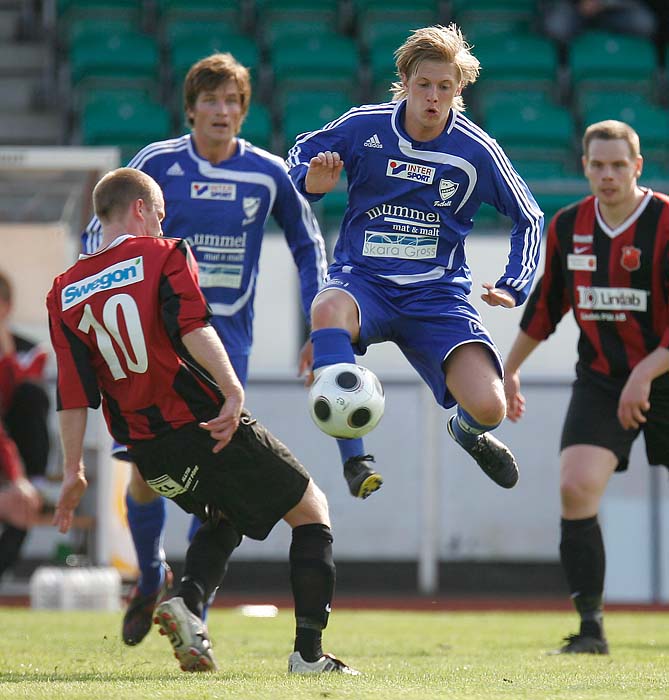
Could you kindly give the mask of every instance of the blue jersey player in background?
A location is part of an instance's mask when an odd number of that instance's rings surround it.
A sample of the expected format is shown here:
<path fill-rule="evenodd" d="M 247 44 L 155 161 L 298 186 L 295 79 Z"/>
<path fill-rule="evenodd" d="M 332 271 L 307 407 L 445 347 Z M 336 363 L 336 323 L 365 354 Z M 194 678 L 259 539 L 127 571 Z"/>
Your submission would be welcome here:
<path fill-rule="evenodd" d="M 393 85 L 394 101 L 356 107 L 318 130 L 300 135 L 287 157 L 291 176 L 300 191 L 313 202 L 334 188 L 345 169 L 348 182 L 348 201 L 325 287 L 317 295 L 311 308 L 314 373 L 336 362 L 354 362 L 354 353 L 363 354 L 369 345 L 390 340 L 395 342 L 444 408 L 458 406 L 447 427 L 452 437 L 472 456 L 487 475 L 503 488 L 513 487 L 519 478 L 516 460 L 506 446 L 489 433 L 503 421 L 506 407 L 500 355 L 470 300 L 471 277 L 465 256 L 465 241 L 481 203 L 487 202 L 513 221 L 507 265 L 498 282 L 484 284 L 483 301 L 492 306 L 513 307 L 523 302 L 529 293 L 539 257 L 543 215 L 527 187 L 495 140 L 463 115 L 462 89 L 478 77 L 479 65 L 456 24 L 416 29 L 395 53 L 398 82 Z M 356 465 L 364 470 L 370 460 L 366 456 Z M 361 441 L 354 453 L 363 454 Z"/>
<path fill-rule="evenodd" d="M 259 259 L 266 224 L 270 214 L 282 228 L 299 272 L 302 304 L 307 320 L 312 299 L 323 283 L 326 270 L 325 246 L 318 224 L 307 201 L 296 190 L 281 159 L 237 137 L 250 105 L 251 89 L 249 72 L 229 54 L 218 52 L 192 65 L 184 81 L 184 107 L 191 134 L 147 145 L 128 164 L 148 174 L 160 184 L 167 206 L 163 229 L 166 236 L 187 239 L 198 262 L 201 287 L 214 315 L 210 321 L 222 339 L 239 380 L 245 385 L 252 342 L 253 308 Z M 130 598 L 123 624 L 123 639 L 128 646 L 138 644 L 150 630 L 154 608 L 172 578 L 162 546 L 166 512 L 163 498 L 145 484 L 134 465 L 126 498 L 129 525 L 139 560 L 140 577 Z M 83 249 L 87 254 L 99 248 L 101 224 L 95 217 L 83 234 Z M 311 365 L 311 342 L 307 342 L 300 352 L 300 368 Z M 200 523 L 194 518 L 190 535 L 194 534 Z"/>

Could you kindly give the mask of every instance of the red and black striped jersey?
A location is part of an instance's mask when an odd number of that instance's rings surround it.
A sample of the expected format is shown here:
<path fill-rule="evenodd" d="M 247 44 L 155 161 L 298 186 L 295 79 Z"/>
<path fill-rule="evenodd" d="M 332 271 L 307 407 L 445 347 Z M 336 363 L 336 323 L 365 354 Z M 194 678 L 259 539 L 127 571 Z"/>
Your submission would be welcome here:
<path fill-rule="evenodd" d="M 93 255 L 82 255 L 72 267 L 56 278 L 47 298 L 50 332 L 58 367 L 57 410 L 98 406 L 102 397 L 103 411 L 111 434 L 120 443 L 129 444 L 148 439 L 195 421 L 209 419 L 218 414 L 222 398 L 213 384 L 189 356 L 181 340 L 183 335 L 208 324 L 210 310 L 199 288 L 197 265 L 186 242 L 180 239 L 122 236 Z"/>
<path fill-rule="evenodd" d="M 591 196 L 559 212 L 551 221 L 548 232 L 544 275 L 531 294 L 520 327 L 533 339 L 544 340 L 553 332 L 563 315 L 572 308 L 580 331 L 578 346 L 579 364 L 605 376 L 624 379 L 642 359 L 659 346 L 669 347 L 669 197 L 648 190 L 639 206 L 620 226 L 612 230 L 601 217 L 595 197 Z"/>

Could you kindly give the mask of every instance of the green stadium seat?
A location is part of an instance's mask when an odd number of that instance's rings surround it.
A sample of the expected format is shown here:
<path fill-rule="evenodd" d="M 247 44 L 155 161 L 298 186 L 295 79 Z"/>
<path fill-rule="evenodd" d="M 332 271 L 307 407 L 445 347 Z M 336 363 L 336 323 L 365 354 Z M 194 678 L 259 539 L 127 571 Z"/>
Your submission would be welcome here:
<path fill-rule="evenodd" d="M 342 93 L 335 91 L 315 91 L 305 92 L 295 91 L 286 94 L 284 98 L 283 129 L 282 133 L 286 149 L 290 148 L 294 142 L 297 135 L 304 132 L 318 129 L 347 111 L 352 106 L 350 101 Z"/>
<path fill-rule="evenodd" d="M 271 62 L 276 87 L 280 92 L 299 87 L 305 89 L 318 89 L 325 85 L 344 92 L 350 97 L 359 85 L 359 61 L 357 48 L 352 39 L 339 35 L 331 34 L 310 37 L 304 42 L 296 44 L 290 36 L 277 40 L 271 53 Z"/>
<path fill-rule="evenodd" d="M 630 92 L 642 92 L 647 95 L 651 94 L 655 86 L 655 81 L 658 68 L 655 48 L 652 42 L 642 38 L 597 31 L 582 34 L 570 46 L 568 56 L 568 65 L 574 93 L 578 94 L 585 87 L 599 87 L 599 89 L 623 89 Z"/>
<path fill-rule="evenodd" d="M 348 202 L 347 190 L 342 187 L 337 187 L 336 189 L 328 193 L 319 201 L 320 209 L 320 217 L 324 230 L 329 233 L 336 234 L 341 224 Z"/>
<path fill-rule="evenodd" d="M 642 174 L 638 182 L 643 186 L 649 186 L 658 191 L 665 193 L 669 191 L 669 168 L 667 164 L 666 158 L 660 159 L 655 159 L 644 154 L 644 162 Z M 643 151 L 643 143 L 642 145 L 642 153 Z"/>
<path fill-rule="evenodd" d="M 544 214 L 545 220 L 545 226 L 547 227 L 550 221 L 559 210 L 569 205 L 590 194 L 587 183 L 582 177 L 583 186 L 582 190 L 577 194 L 567 191 L 543 192 L 534 190 L 533 194 Z"/>
<path fill-rule="evenodd" d="M 368 65 L 371 88 L 369 102 L 379 102 L 391 100 L 392 96 L 390 90 L 392 83 L 399 80 L 396 71 L 394 56 L 394 52 L 399 46 L 395 38 L 387 37 L 377 41 L 369 50 Z"/>
<path fill-rule="evenodd" d="M 275 45 L 284 41 L 292 40 L 297 43 L 304 43 L 310 36 L 325 36 L 338 35 L 335 31 L 325 23 L 319 20 L 309 19 L 305 20 L 297 19 L 286 19 L 281 17 L 267 21 L 263 21 L 260 31 L 263 43 L 271 54 Z"/>
<path fill-rule="evenodd" d="M 544 158 L 537 160 L 527 160 L 513 159 L 513 165 L 516 170 L 525 181 L 531 184 L 534 182 L 543 182 L 547 180 L 558 180 L 568 175 L 570 169 L 564 161 L 560 159 L 551 159 Z"/>
<path fill-rule="evenodd" d="M 487 80 L 503 80 L 507 85 L 514 82 L 527 87 L 530 82 L 539 85 L 543 84 L 544 88 L 552 89 L 557 77 L 558 57 L 555 45 L 549 40 L 537 35 L 525 34 L 481 36 L 476 46 L 475 54 L 481 64 L 481 72 Z"/>
<path fill-rule="evenodd" d="M 435 23 L 439 18 L 440 3 L 436 0 L 413 0 L 409 2 L 405 0 L 353 0 L 353 6 L 357 21 L 357 25 L 361 30 L 368 25 L 389 20 L 398 21 L 403 20 L 413 24 L 413 28 L 427 26 Z"/>
<path fill-rule="evenodd" d="M 531 83 L 527 90 L 519 89 L 512 90 L 505 87 L 499 87 L 498 81 L 492 80 L 479 80 L 470 88 L 465 91 L 464 96 L 466 104 L 471 104 L 479 120 L 485 121 L 486 117 L 498 108 L 505 109 L 513 107 L 519 110 L 525 106 L 532 105 L 542 105 L 551 100 L 543 90 L 533 88 Z"/>
<path fill-rule="evenodd" d="M 143 0 L 56 0 L 56 21 L 59 32 L 67 31 L 67 27 L 73 22 L 79 19 L 99 17 L 105 19 L 117 18 L 122 19 L 130 17 L 136 18 L 138 22 L 142 14 L 143 6 Z"/>
<path fill-rule="evenodd" d="M 72 85 L 76 89 L 94 84 L 100 87 L 107 86 L 140 86 L 155 90 L 159 82 L 160 67 L 158 46 L 154 39 L 138 32 L 109 34 L 103 33 L 81 35 L 72 44 L 69 55 L 70 70 Z"/>
<path fill-rule="evenodd" d="M 584 112 L 583 117 L 585 126 L 606 119 L 615 119 L 626 122 L 638 133 L 641 142 L 642 152 L 653 153 L 656 157 L 669 156 L 669 110 L 661 107 L 643 102 L 636 104 L 627 102 L 619 99 L 619 104 L 594 107 Z"/>
<path fill-rule="evenodd" d="M 61 38 L 64 40 L 65 48 L 69 48 L 83 37 L 94 35 L 109 35 L 136 34 L 139 23 L 139 14 L 131 13 L 123 17 L 115 15 L 110 16 L 78 17 L 71 21 L 61 34 Z"/>
<path fill-rule="evenodd" d="M 616 91 L 604 90 L 596 86 L 589 89 L 584 86 L 574 97 L 576 109 L 583 122 L 587 121 L 585 115 L 590 112 L 596 111 L 604 114 L 609 109 L 611 114 L 617 113 L 621 107 L 621 95 Z M 637 92 L 626 92 L 624 99 L 624 105 L 638 105 L 647 101 L 647 97 L 641 93 Z"/>
<path fill-rule="evenodd" d="M 484 123 L 484 128 L 493 138 L 497 139 L 512 160 L 519 159 L 535 160 L 548 157 L 562 160 L 566 163 L 573 161 L 574 125 L 572 115 L 567 109 L 549 102 L 544 103 L 498 106 L 487 114 Z"/>
<path fill-rule="evenodd" d="M 97 99 L 91 99 L 82 110 L 80 124 L 81 140 L 84 145 L 116 145 L 127 150 L 145 145 L 150 142 L 168 138 L 171 134 L 171 126 L 169 112 L 159 103 L 151 100 L 131 99 L 112 99 L 108 97 Z"/>
<path fill-rule="evenodd" d="M 359 28 L 359 38 L 362 46 L 370 51 L 379 44 L 383 46 L 394 44 L 395 48 L 399 47 L 409 36 L 411 32 L 420 26 L 420 25 L 413 21 L 405 19 L 396 19 L 391 17 L 390 19 L 380 19 L 374 22 L 366 23 Z"/>
<path fill-rule="evenodd" d="M 494 207 L 486 203 L 483 203 L 473 218 L 474 224 L 473 233 L 478 233 L 493 232 L 502 226 L 505 219 Z"/>
<path fill-rule="evenodd" d="M 474 46 L 474 54 L 476 55 L 476 48 L 480 42 L 484 42 L 492 38 L 496 38 L 521 34 L 527 35 L 530 31 L 530 23 L 527 18 L 510 16 L 508 17 L 503 16 L 501 17 L 489 17 L 484 21 L 478 21 L 469 23 L 462 28 L 466 40 L 469 44 Z"/>
<path fill-rule="evenodd" d="M 254 145 L 269 151 L 272 151 L 272 138 L 273 130 L 270 112 L 266 106 L 257 102 L 252 102 L 249 112 L 243 122 L 240 135 L 249 141 Z"/>
<path fill-rule="evenodd" d="M 160 24 L 159 34 L 163 45 L 169 54 L 175 45 L 178 45 L 183 42 L 199 38 L 206 39 L 210 37 L 243 36 L 242 32 L 234 25 L 224 20 L 219 20 L 200 18 L 178 17 L 176 18 L 165 18 Z"/>
<path fill-rule="evenodd" d="M 240 2 L 236 0 L 154 0 L 156 4 L 156 10 L 161 22 L 174 21 L 181 19 L 208 19 L 218 22 L 224 21 L 236 26 L 240 21 Z"/>
<path fill-rule="evenodd" d="M 90 85 L 80 88 L 75 95 L 75 99 L 71 105 L 75 113 L 79 113 L 85 109 L 90 103 L 102 101 L 114 103 L 123 102 L 133 102 L 158 101 L 158 95 L 153 91 L 144 86 L 135 86 L 131 85 L 127 86 L 102 86 L 92 83 Z"/>
<path fill-rule="evenodd" d="M 336 27 L 339 19 L 339 0 L 256 0 L 255 5 L 259 24 L 280 19 L 287 20 L 299 20 L 303 21 L 314 20 L 321 21 L 331 27 Z"/>
<path fill-rule="evenodd" d="M 256 78 L 260 63 L 260 53 L 254 42 L 246 36 L 213 32 L 207 35 L 182 36 L 173 42 L 170 55 L 170 64 L 175 85 L 180 85 L 187 72 L 193 63 L 215 52 L 229 52 L 241 63 L 251 71 L 252 80 Z"/>
<path fill-rule="evenodd" d="M 513 19 L 531 20 L 536 11 L 536 0 L 505 0 L 501 2 L 497 0 L 450 0 L 451 11 L 458 24 L 466 26 L 471 23 Z"/>

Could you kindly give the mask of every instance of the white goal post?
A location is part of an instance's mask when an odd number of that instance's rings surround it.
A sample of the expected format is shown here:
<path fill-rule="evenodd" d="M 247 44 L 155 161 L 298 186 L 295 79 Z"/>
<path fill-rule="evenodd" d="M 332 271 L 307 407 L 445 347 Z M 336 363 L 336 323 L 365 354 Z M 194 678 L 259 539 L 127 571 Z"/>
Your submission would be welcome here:
<path fill-rule="evenodd" d="M 73 147 L 69 146 L 23 147 L 4 147 L 0 146 L 0 268 L 8 277 L 13 287 L 15 300 L 12 321 L 16 329 L 48 345 L 48 327 L 44 300 L 54 277 L 73 263 L 79 251 L 80 233 L 90 218 L 92 211 L 91 190 L 102 175 L 120 165 L 120 151 L 114 147 Z M 94 457 L 95 469 L 90 469 L 94 502 L 95 528 L 95 551 L 89 553 L 97 565 L 116 565 L 124 576 L 134 574 L 134 559 L 126 566 L 124 562 L 130 542 L 123 511 L 123 495 L 127 471 L 127 466 L 112 461 L 110 454 L 111 441 L 100 410 L 90 413 L 85 445 L 88 454 Z M 52 390 L 55 382 L 53 361 L 48 369 Z M 58 443 L 54 441 L 52 451 L 58 451 Z"/>

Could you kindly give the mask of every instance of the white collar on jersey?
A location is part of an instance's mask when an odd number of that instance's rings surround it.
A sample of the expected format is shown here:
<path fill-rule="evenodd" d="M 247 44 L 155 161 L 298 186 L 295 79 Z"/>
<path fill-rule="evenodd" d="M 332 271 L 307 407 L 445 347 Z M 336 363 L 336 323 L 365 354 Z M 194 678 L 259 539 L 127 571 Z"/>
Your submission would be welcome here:
<path fill-rule="evenodd" d="M 654 195 L 651 189 L 646 188 L 646 192 L 644 197 L 634 211 L 619 225 L 614 230 L 606 223 L 601 215 L 598 198 L 595 198 L 594 204 L 596 219 L 601 229 L 609 238 L 613 239 L 628 229 L 641 215 Z"/>

